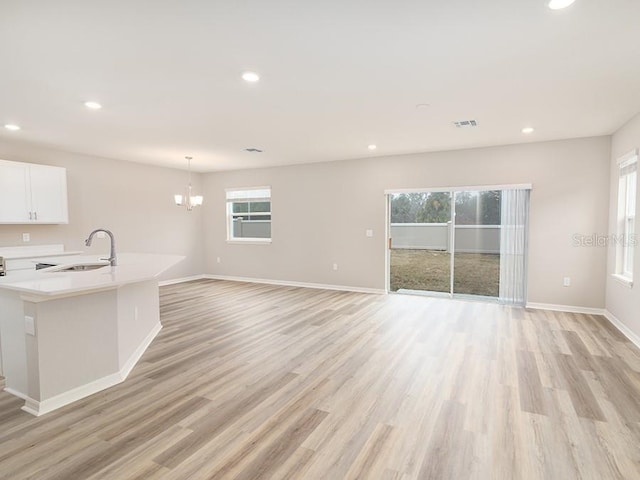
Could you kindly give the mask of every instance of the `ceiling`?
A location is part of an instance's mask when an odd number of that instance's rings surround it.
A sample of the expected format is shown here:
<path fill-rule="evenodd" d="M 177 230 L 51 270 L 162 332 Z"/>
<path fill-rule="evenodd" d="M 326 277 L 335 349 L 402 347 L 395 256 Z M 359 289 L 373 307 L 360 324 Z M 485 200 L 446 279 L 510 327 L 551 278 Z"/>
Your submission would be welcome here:
<path fill-rule="evenodd" d="M 23 128 L 16 133 L 0 128 L 0 138 L 13 138 L 75 152 L 184 169 L 184 155 L 192 155 L 195 171 L 214 171 L 527 142 L 610 134 L 640 110 L 640 0 L 580 0 L 565 10 L 551 11 L 542 0 L 321 0 L 159 0 L 61 1 L 0 0 L 0 124 L 15 123 Z M 251 85 L 240 78 L 244 71 L 258 72 L 262 81 Z M 476 128 L 455 128 L 454 120 L 477 120 Z M 104 107 L 95 112 L 82 105 L 87 100 L 99 101 Z M 536 128 L 531 135 L 520 132 L 526 125 Z M 253 146 L 264 153 L 245 152 Z"/>

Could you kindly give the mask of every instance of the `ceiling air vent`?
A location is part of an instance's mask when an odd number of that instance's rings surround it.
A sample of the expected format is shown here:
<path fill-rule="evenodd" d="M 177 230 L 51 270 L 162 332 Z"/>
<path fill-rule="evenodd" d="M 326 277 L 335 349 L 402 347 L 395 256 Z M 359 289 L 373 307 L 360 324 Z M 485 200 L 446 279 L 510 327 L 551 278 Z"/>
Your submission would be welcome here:
<path fill-rule="evenodd" d="M 261 153 L 264 151 L 256 148 L 246 148 L 245 150 L 246 152 L 255 153 Z"/>
<path fill-rule="evenodd" d="M 461 121 L 455 121 L 454 124 L 457 128 L 465 128 L 476 127 L 479 123 L 475 120 L 465 120 Z"/>

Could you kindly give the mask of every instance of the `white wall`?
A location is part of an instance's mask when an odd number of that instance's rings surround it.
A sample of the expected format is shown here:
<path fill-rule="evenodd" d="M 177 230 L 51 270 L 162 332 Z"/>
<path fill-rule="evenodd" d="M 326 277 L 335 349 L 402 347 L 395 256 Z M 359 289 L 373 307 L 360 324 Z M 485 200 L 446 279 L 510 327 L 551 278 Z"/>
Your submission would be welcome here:
<path fill-rule="evenodd" d="M 27 245 L 22 242 L 22 232 L 30 233 L 31 239 L 30 245 L 55 244 L 64 243 L 66 250 L 81 250 L 91 254 L 109 253 L 109 240 L 96 239 L 91 247 L 85 247 L 83 241 L 93 229 L 101 227 L 112 230 L 115 235 L 117 252 L 163 253 L 186 255 L 185 260 L 163 274 L 161 278 L 176 278 L 203 273 L 202 212 L 196 208 L 192 213 L 174 205 L 173 194 L 182 193 L 187 181 L 187 171 L 145 165 L 59 151 L 20 142 L 4 140 L 0 141 L 0 159 L 60 166 L 67 168 L 69 207 L 69 225 L 0 225 L 0 246 Z M 193 184 L 197 192 L 200 188 L 200 174 L 193 174 Z"/>
<path fill-rule="evenodd" d="M 532 183 L 528 288 L 528 302 L 599 308 L 604 306 L 606 252 L 604 248 L 578 247 L 573 244 L 573 234 L 587 235 L 607 231 L 608 224 L 610 136 L 454 151 L 204 174 L 204 226 L 206 269 L 209 274 L 380 289 L 385 289 L 385 189 Z M 226 243 L 225 188 L 263 186 L 272 186 L 272 243 L 264 245 L 238 245 Z M 572 287 L 562 287 L 564 276 L 571 276 Z M 372 239 L 365 236 L 365 229 L 375 230 Z M 332 271 L 332 263 L 338 263 L 339 271 Z"/>
<path fill-rule="evenodd" d="M 637 278 L 634 286 L 629 288 L 610 276 L 615 270 L 615 249 L 610 247 L 608 253 L 606 284 L 606 309 L 628 328 L 636 337 L 640 339 L 640 295 L 639 290 L 640 286 Z M 617 163 L 617 159 L 628 152 L 636 148 L 640 148 L 640 113 L 612 135 L 611 151 L 610 172 L 609 233 L 616 234 L 616 228 L 618 183 L 619 173 Z M 634 267 L 635 277 L 640 276 L 640 256 L 636 253 L 634 260 Z M 639 231 L 638 226 L 635 231 Z"/>
<path fill-rule="evenodd" d="M 529 282 L 528 302 L 601 308 L 605 305 L 606 251 L 601 247 L 574 247 L 572 235 L 608 232 L 610 136 L 572 140 L 270 168 L 194 175 L 194 187 L 205 194 L 204 206 L 191 212 L 173 205 L 172 194 L 183 189 L 187 174 L 183 171 L 69 153 L 7 140 L 0 141 L 0 159 L 64 166 L 68 169 L 70 225 L 0 226 L 0 246 L 21 245 L 21 232 L 30 232 L 33 244 L 64 243 L 67 249 L 103 253 L 109 248 L 105 241 L 98 241 L 88 250 L 82 241 L 93 228 L 104 227 L 115 231 L 119 251 L 186 254 L 186 260 L 164 274 L 163 278 L 174 278 L 201 273 L 379 289 L 385 289 L 385 189 L 532 183 Z M 264 245 L 235 245 L 226 243 L 225 188 L 272 185 L 273 243 Z M 564 275 L 572 277 L 572 287 L 561 287 Z M 622 142 L 624 131 L 616 134 L 616 145 Z M 372 238 L 365 237 L 365 229 L 375 230 Z M 332 263 L 338 263 L 339 271 L 332 271 Z"/>

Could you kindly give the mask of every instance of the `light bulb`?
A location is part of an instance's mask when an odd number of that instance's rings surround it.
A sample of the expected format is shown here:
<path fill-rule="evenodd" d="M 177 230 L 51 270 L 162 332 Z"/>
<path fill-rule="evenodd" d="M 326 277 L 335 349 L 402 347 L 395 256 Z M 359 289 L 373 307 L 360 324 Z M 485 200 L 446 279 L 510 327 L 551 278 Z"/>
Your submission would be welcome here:
<path fill-rule="evenodd" d="M 549 0 L 548 5 L 549 8 L 553 10 L 557 10 L 566 8 L 575 2 L 575 0 Z"/>

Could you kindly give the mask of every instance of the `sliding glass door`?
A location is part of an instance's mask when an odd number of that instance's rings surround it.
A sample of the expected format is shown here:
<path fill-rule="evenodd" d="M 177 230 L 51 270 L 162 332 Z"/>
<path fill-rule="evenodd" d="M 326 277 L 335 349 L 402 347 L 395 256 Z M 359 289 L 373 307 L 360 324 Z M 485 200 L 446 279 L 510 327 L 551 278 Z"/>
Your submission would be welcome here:
<path fill-rule="evenodd" d="M 525 299 L 526 255 L 526 234 L 529 189 L 479 188 L 478 189 L 436 190 L 389 193 L 389 248 L 388 253 L 389 291 L 403 293 L 434 293 L 452 296 L 477 296 L 498 299 L 504 303 L 523 304 Z"/>
<path fill-rule="evenodd" d="M 391 195 L 390 204 L 390 291 L 404 293 L 429 292 L 450 293 L 451 289 L 451 192 L 411 192 Z"/>
<path fill-rule="evenodd" d="M 453 289 L 454 294 L 499 297 L 500 265 L 500 222 L 501 191 L 497 190 L 490 190 L 478 191 L 467 190 L 454 193 L 454 222 L 455 220 L 453 267 L 454 276 Z"/>

